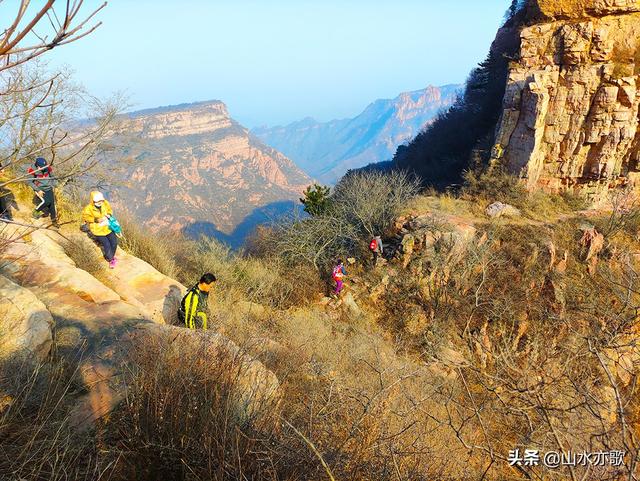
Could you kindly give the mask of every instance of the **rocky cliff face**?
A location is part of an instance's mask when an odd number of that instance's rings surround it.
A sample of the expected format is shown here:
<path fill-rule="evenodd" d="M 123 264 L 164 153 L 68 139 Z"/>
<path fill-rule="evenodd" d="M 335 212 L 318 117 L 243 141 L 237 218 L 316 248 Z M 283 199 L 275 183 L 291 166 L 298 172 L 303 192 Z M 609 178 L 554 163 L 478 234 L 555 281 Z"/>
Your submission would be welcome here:
<path fill-rule="evenodd" d="M 398 146 L 414 136 L 422 129 L 442 110 L 450 106 L 460 89 L 457 84 L 440 87 L 430 86 L 424 89 L 412 92 L 405 92 L 393 99 L 385 99 L 377 100 L 371 104 L 357 117 L 350 119 L 343 119 L 322 123 L 309 118 L 281 127 L 253 129 L 254 134 L 292 159 L 311 176 L 327 183 L 334 183 L 348 170 L 392 158 Z"/>
<path fill-rule="evenodd" d="M 270 205 L 288 205 L 286 201 L 295 201 L 309 181 L 305 174 L 281 153 L 265 145 L 230 117 L 224 103 L 212 101 L 140 111 L 128 114 L 124 120 L 124 134 L 115 135 L 114 141 L 120 145 L 117 155 L 132 161 L 123 186 L 115 186 L 115 194 L 120 203 L 153 229 L 185 229 L 196 235 L 202 232 L 219 236 L 233 244 L 241 243 L 243 235 L 261 218 L 254 213 Z M 243 228 L 239 236 L 237 231 L 240 224 Z"/>
<path fill-rule="evenodd" d="M 524 7 L 530 23 L 521 30 L 519 57 L 511 63 L 504 100 L 502 117 L 497 129 L 496 143 L 492 155 L 492 164 L 501 164 L 524 178 L 529 188 L 541 188 L 552 191 L 572 189 L 583 192 L 596 201 L 610 188 L 635 181 L 639 169 L 640 151 L 640 134 L 638 130 L 640 97 L 640 0 L 531 0 Z"/>

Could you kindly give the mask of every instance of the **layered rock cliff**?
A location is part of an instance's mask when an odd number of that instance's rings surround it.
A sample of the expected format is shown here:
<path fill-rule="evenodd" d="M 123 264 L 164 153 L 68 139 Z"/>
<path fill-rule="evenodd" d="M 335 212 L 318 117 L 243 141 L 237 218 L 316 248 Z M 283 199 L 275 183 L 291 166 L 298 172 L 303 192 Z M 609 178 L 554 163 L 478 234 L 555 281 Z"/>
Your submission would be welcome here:
<path fill-rule="evenodd" d="M 265 145 L 230 117 L 225 105 L 217 100 L 134 112 L 125 116 L 123 129 L 111 140 L 120 146 L 114 154 L 119 160 L 128 159 L 131 165 L 123 182 L 114 184 L 114 193 L 120 204 L 120 208 L 126 207 L 152 229 L 187 230 L 195 235 L 203 232 L 219 236 L 232 244 L 241 243 L 243 235 L 259 220 L 264 220 L 256 212 L 269 205 L 284 206 L 297 199 L 310 179 L 280 152 Z"/>
<path fill-rule="evenodd" d="M 350 169 L 359 168 L 372 163 L 389 160 L 393 155 L 399 145 L 410 139 L 431 122 L 438 113 L 451 105 L 462 87 L 456 84 L 439 87 L 431 86 L 421 90 L 402 93 L 393 99 L 379 99 L 372 103 L 360 114 L 353 118 L 335 120 L 324 123 L 308 118 L 285 126 L 255 129 L 251 131 L 266 143 L 279 150 L 292 159 L 311 176 L 327 183 L 334 183 Z"/>
<path fill-rule="evenodd" d="M 577 190 L 597 201 L 608 189 L 634 181 L 640 168 L 640 134 L 638 130 L 640 99 L 640 1 L 634 0 L 531 0 L 525 5 L 527 25 L 521 29 L 519 54 L 510 64 L 501 120 L 497 128 L 495 145 L 492 154 L 492 163 L 502 165 L 523 178 L 530 189 L 541 188 L 552 191 Z"/>

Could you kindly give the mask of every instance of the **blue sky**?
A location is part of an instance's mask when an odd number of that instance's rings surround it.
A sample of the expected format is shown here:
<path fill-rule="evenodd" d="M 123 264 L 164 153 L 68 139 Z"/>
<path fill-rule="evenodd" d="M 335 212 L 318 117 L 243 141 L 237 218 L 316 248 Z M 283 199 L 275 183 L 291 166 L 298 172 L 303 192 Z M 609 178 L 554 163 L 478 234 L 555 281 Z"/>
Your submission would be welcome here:
<path fill-rule="evenodd" d="M 93 34 L 78 42 L 53 51 L 49 58 L 54 65 L 69 65 L 75 72 L 77 79 L 96 95 L 105 96 L 114 91 L 126 91 L 134 109 L 212 99 L 222 100 L 228 105 L 232 115 L 246 126 L 282 124 L 308 116 L 323 120 L 353 116 L 375 99 L 393 97 L 403 91 L 420 89 L 429 84 L 438 85 L 463 82 L 469 72 L 485 55 L 508 6 L 509 0 L 213 0 L 109 0 L 109 4 L 100 15 L 103 25 Z M 86 9 L 101 2 L 85 0 Z"/>

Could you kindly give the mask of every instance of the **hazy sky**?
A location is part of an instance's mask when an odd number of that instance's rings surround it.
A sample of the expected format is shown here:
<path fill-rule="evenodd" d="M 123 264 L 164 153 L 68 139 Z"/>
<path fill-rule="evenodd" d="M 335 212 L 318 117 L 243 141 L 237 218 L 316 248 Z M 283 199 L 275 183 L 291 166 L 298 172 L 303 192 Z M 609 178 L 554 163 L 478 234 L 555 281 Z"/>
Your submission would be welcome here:
<path fill-rule="evenodd" d="M 135 109 L 218 98 L 226 103 L 232 115 L 246 126 L 282 124 L 308 116 L 323 120 L 355 115 L 374 99 L 395 97 L 400 92 L 435 85 L 463 82 L 469 71 L 485 56 L 510 0 L 125 0 L 109 0 L 109 4 L 100 15 L 103 24 L 95 33 L 76 43 L 54 50 L 48 58 L 56 65 L 67 64 L 75 71 L 77 79 L 93 93 L 102 96 L 118 90 L 126 90 Z M 85 8 L 100 4 L 97 0 L 85 0 Z"/>

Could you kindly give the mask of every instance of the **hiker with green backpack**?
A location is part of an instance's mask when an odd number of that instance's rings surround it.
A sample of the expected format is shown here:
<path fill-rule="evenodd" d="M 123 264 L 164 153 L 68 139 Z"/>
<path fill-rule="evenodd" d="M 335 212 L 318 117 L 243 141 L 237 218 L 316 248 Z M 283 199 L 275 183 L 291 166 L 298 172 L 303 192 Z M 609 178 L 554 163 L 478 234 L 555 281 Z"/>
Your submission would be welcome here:
<path fill-rule="evenodd" d="M 112 207 L 101 192 L 93 191 L 91 194 L 91 201 L 84 209 L 82 215 L 82 219 L 89 230 L 101 247 L 105 258 L 109 263 L 111 269 L 115 268 L 117 261 L 115 254 L 117 249 L 118 241 L 117 234 L 120 234 L 121 229 L 119 224 L 113 215 Z"/>

